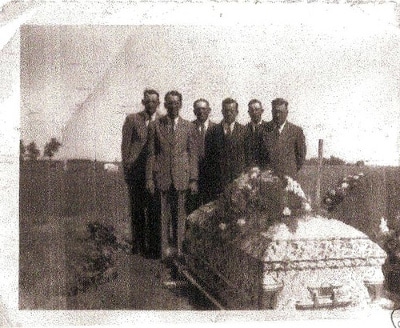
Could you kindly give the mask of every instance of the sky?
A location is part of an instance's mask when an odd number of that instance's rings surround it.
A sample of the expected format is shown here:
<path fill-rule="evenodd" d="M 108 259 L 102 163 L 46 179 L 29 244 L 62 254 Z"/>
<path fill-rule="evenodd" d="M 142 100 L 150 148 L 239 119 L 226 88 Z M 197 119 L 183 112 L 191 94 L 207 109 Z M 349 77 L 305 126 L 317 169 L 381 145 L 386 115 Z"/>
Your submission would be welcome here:
<path fill-rule="evenodd" d="M 265 15 L 262 24 L 207 25 L 65 26 L 50 26 L 24 25 L 21 30 L 21 137 L 25 143 L 35 140 L 40 148 L 52 137 L 57 137 L 63 144 L 57 158 L 87 158 L 108 161 L 120 160 L 121 129 L 126 114 L 141 110 L 142 91 L 149 87 L 158 90 L 162 98 L 167 91 L 175 89 L 183 94 L 182 118 L 193 120 L 192 102 L 199 97 L 209 99 L 212 108 L 211 119 L 217 122 L 221 120 L 221 101 L 227 97 L 234 97 L 239 103 L 239 123 L 248 123 L 247 102 L 254 97 L 262 101 L 265 111 L 262 119 L 271 120 L 270 101 L 277 97 L 283 97 L 290 103 L 288 120 L 302 127 L 307 138 L 308 158 L 317 156 L 318 139 L 324 139 L 324 155 L 340 157 L 349 162 L 363 160 L 370 164 L 398 165 L 400 158 L 400 55 L 400 32 L 390 12 L 367 12 L 351 7 L 344 10 L 327 10 L 318 7 L 287 16 L 281 7 L 276 7 Z M 160 112 L 165 111 L 161 104 Z"/>

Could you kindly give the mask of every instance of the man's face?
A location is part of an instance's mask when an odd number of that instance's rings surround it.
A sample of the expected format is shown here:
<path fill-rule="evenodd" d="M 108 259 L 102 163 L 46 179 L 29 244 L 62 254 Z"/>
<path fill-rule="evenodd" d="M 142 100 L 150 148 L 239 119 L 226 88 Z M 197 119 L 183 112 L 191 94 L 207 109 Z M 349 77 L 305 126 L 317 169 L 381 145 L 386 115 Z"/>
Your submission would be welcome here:
<path fill-rule="evenodd" d="M 272 114 L 273 120 L 277 125 L 281 126 L 286 120 L 288 113 L 288 112 L 287 108 L 285 104 L 281 104 L 281 105 L 276 106 L 273 108 L 272 109 Z"/>
<path fill-rule="evenodd" d="M 228 104 L 224 104 L 222 109 L 222 113 L 224 120 L 227 124 L 231 124 L 235 121 L 238 114 L 238 109 L 236 104 L 234 103 L 230 103 Z"/>
<path fill-rule="evenodd" d="M 144 98 L 142 101 L 143 106 L 144 104 L 145 110 L 150 116 L 154 114 L 155 113 L 160 102 L 158 97 L 157 94 L 155 94 L 149 93 L 151 94 L 146 94 L 145 93 Z"/>
<path fill-rule="evenodd" d="M 179 114 L 179 112 L 182 106 L 182 104 L 178 96 L 176 95 L 168 95 L 168 96 L 164 104 L 165 108 L 167 109 L 167 113 L 170 118 L 173 119 L 177 118 Z"/>
<path fill-rule="evenodd" d="M 199 101 L 195 103 L 194 109 L 194 113 L 196 116 L 199 122 L 203 123 L 207 120 L 211 110 L 210 108 L 205 101 Z"/>
<path fill-rule="evenodd" d="M 252 122 L 256 124 L 257 124 L 260 122 L 261 122 L 263 111 L 264 111 L 261 104 L 257 102 L 255 102 L 248 106 L 248 112 Z"/>

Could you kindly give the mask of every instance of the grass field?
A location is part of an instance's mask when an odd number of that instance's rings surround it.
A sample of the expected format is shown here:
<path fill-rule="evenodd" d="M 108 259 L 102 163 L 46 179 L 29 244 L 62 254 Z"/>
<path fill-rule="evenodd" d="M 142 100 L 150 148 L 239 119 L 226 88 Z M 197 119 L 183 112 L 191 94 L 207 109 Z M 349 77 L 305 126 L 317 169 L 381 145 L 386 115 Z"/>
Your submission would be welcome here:
<path fill-rule="evenodd" d="M 20 171 L 20 202 L 19 206 L 20 222 L 20 304 L 21 308 L 41 308 L 45 309 L 76 308 L 76 300 L 72 302 L 64 297 L 68 277 L 64 274 L 68 261 L 65 254 L 72 237 L 73 231 L 83 229 L 87 223 L 96 221 L 102 224 L 113 226 L 117 236 L 129 239 L 130 224 L 127 189 L 121 172 L 108 172 L 103 169 L 103 163 L 83 162 L 76 162 L 69 165 L 68 170 L 64 170 L 61 162 L 38 161 L 22 163 Z M 365 181 L 360 190 L 349 197 L 329 216 L 342 220 L 364 232 L 375 240 L 381 217 L 386 217 L 390 226 L 399 227 L 400 201 L 400 168 L 392 167 L 323 166 L 321 189 L 322 195 L 345 176 L 361 172 L 365 173 Z M 301 172 L 298 179 L 307 195 L 311 198 L 312 204 L 315 208 L 315 191 L 317 167 L 313 166 L 305 166 Z M 123 297 L 126 287 L 120 286 L 121 290 L 119 303 L 121 307 L 131 296 L 127 294 Z M 85 308 L 99 307 L 101 305 L 90 304 L 85 300 Z M 165 305 L 159 304 L 161 310 Z M 47 279 L 50 283 L 44 284 Z"/>

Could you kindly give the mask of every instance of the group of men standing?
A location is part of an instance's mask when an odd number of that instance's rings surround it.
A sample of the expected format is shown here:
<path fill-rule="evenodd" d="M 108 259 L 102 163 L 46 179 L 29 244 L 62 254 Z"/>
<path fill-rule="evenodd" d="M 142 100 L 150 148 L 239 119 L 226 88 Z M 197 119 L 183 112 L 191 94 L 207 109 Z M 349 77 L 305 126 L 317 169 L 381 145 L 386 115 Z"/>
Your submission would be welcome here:
<path fill-rule="evenodd" d="M 208 119 L 211 109 L 207 99 L 199 99 L 194 102 L 193 109 L 196 119 L 192 123 L 179 116 L 182 105 L 182 95 L 176 91 L 168 91 L 163 99 L 167 114 L 160 117 L 156 110 L 160 103 L 158 91 L 146 89 L 143 94 L 144 111 L 128 115 L 123 126 L 121 150 L 125 181 L 127 182 L 131 205 L 133 252 L 154 258 L 165 260 L 172 256 L 182 261 L 186 215 L 202 205 L 218 197 L 225 187 L 236 178 L 248 167 L 258 166 L 262 168 L 269 168 L 279 175 L 288 175 L 294 178 L 302 166 L 306 155 L 305 137 L 301 128 L 287 121 L 288 109 L 288 102 L 280 97 L 272 101 L 272 119 L 269 123 L 262 120 L 264 110 L 260 101 L 255 98 L 248 103 L 248 112 L 251 120 L 245 127 L 236 121 L 239 111 L 238 101 L 228 97 L 222 101 L 222 120 L 218 125 Z"/>

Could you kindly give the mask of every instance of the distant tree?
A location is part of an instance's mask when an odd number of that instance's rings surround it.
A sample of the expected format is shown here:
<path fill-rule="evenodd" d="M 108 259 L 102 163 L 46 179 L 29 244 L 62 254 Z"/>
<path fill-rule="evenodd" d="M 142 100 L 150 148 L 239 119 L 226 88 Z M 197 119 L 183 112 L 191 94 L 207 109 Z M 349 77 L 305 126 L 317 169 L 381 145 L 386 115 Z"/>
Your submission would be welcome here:
<path fill-rule="evenodd" d="M 366 163 L 362 160 L 360 160 L 356 162 L 356 166 L 361 167 L 363 167 L 365 164 Z"/>
<path fill-rule="evenodd" d="M 33 140 L 26 148 L 27 153 L 27 157 L 31 160 L 37 160 L 40 155 L 40 151 L 37 146 L 35 142 Z"/>
<path fill-rule="evenodd" d="M 26 148 L 22 139 L 20 139 L 20 158 L 19 156 L 20 162 L 24 161 L 26 150 Z"/>
<path fill-rule="evenodd" d="M 345 161 L 339 158 L 334 156 L 330 156 L 330 158 L 323 158 L 322 161 L 323 165 L 345 165 L 346 163 Z M 319 161 L 318 158 L 314 157 L 313 158 L 307 159 L 305 162 L 306 165 L 318 165 Z"/>
<path fill-rule="evenodd" d="M 55 138 L 51 138 L 50 142 L 46 143 L 44 149 L 44 151 L 43 155 L 51 160 L 55 153 L 58 151 L 62 144 Z"/>
<path fill-rule="evenodd" d="M 330 165 L 345 165 L 346 163 L 345 161 L 339 158 L 334 156 L 330 156 L 330 159 L 329 159 L 327 164 Z"/>
<path fill-rule="evenodd" d="M 318 165 L 318 158 L 314 157 L 312 158 L 306 159 L 305 162 L 306 165 Z"/>

